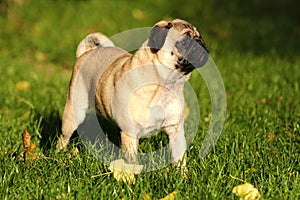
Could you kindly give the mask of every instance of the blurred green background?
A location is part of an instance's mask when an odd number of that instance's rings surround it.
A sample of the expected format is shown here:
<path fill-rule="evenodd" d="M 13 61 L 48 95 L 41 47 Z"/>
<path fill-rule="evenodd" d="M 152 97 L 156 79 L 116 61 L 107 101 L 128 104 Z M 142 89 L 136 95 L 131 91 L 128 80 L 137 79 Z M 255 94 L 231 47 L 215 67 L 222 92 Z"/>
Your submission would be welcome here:
<path fill-rule="evenodd" d="M 257 55 L 271 54 L 274 56 L 292 59 L 298 56 L 300 52 L 300 14 L 296 0 L 287 0 L 261 1 L 257 0 L 245 1 L 240 0 L 224 1 L 217 0 L 207 1 L 199 0 L 195 1 L 187 0 L 162 1 L 158 0 L 132 1 L 123 1 L 69 0 L 65 1 L 53 0 L 0 0 L 0 36 L 0 56 L 15 59 L 39 59 L 39 55 L 47 61 L 52 62 L 56 65 L 71 65 L 74 61 L 74 52 L 79 41 L 90 32 L 100 31 L 110 36 L 122 31 L 138 27 L 152 26 L 158 21 L 163 19 L 182 18 L 194 24 L 202 33 L 213 53 L 222 54 L 229 52 L 250 53 Z"/>

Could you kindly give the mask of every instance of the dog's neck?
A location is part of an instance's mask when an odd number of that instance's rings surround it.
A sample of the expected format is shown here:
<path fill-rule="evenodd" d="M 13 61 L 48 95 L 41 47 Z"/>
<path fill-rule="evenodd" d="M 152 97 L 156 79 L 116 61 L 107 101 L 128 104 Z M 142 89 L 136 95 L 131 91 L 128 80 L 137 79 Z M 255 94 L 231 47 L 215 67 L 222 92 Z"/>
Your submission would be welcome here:
<path fill-rule="evenodd" d="M 175 69 L 175 64 L 169 64 L 174 66 L 166 66 L 162 61 L 158 54 L 155 53 L 155 54 L 151 52 L 149 47 L 146 47 L 142 46 L 132 57 L 130 66 L 133 68 L 131 69 L 135 68 L 148 65 L 152 68 L 151 73 L 155 73 L 158 78 L 159 76 L 161 83 L 162 83 L 166 86 L 171 87 L 178 87 L 178 85 L 182 85 L 189 79 L 190 75 L 185 75 Z"/>

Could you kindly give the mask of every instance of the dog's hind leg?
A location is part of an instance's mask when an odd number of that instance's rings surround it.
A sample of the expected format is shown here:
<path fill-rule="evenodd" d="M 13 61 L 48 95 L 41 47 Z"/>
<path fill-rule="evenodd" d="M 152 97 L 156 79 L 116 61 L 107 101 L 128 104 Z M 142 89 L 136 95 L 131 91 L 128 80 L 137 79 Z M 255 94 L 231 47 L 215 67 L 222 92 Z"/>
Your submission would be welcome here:
<path fill-rule="evenodd" d="M 62 149 L 63 149 L 67 146 L 72 135 L 76 129 L 75 122 L 74 118 L 72 105 L 69 98 L 68 97 L 66 103 L 62 117 L 62 134 L 59 139 L 57 144 L 56 151 L 58 152 Z"/>
<path fill-rule="evenodd" d="M 81 123 L 85 120 L 86 115 L 86 111 L 88 108 L 88 94 L 84 85 L 82 81 L 80 79 L 74 84 L 76 89 L 76 90 L 73 89 L 73 85 L 69 88 L 69 92 L 67 98 L 64 110 L 62 117 L 62 134 L 60 137 L 58 141 L 56 149 L 58 153 L 59 151 L 67 146 L 72 135 L 76 130 Z"/>

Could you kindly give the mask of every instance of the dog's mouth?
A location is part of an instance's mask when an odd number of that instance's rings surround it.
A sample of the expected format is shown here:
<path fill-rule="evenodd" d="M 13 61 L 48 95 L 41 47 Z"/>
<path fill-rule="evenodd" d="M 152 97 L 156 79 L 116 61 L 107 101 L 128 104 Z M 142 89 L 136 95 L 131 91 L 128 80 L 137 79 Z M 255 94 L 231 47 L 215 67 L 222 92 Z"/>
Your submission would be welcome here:
<path fill-rule="evenodd" d="M 179 57 L 177 61 L 177 65 L 176 63 L 175 68 L 186 75 L 193 71 L 195 68 L 190 62 L 182 57 Z"/>
<path fill-rule="evenodd" d="M 175 66 L 176 69 L 184 73 L 184 75 L 188 74 L 194 70 L 196 68 L 201 67 L 205 65 L 209 57 L 209 52 L 202 38 L 200 37 L 196 37 L 192 38 L 188 35 L 185 35 L 182 40 L 178 41 L 175 45 L 178 51 L 181 56 L 177 58 L 177 63 Z"/>

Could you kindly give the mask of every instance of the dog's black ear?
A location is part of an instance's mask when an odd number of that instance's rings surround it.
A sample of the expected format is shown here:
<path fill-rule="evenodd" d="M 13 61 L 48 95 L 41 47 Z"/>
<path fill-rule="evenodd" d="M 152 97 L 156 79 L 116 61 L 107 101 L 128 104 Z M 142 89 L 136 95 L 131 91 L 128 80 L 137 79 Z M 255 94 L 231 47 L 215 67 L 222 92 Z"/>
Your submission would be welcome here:
<path fill-rule="evenodd" d="M 172 23 L 169 22 L 166 26 L 162 27 L 161 27 L 157 25 L 152 29 L 150 34 L 148 42 L 148 46 L 149 46 L 152 53 L 155 53 L 159 51 L 162 47 L 164 43 L 168 32 L 171 27 L 173 26 Z"/>

